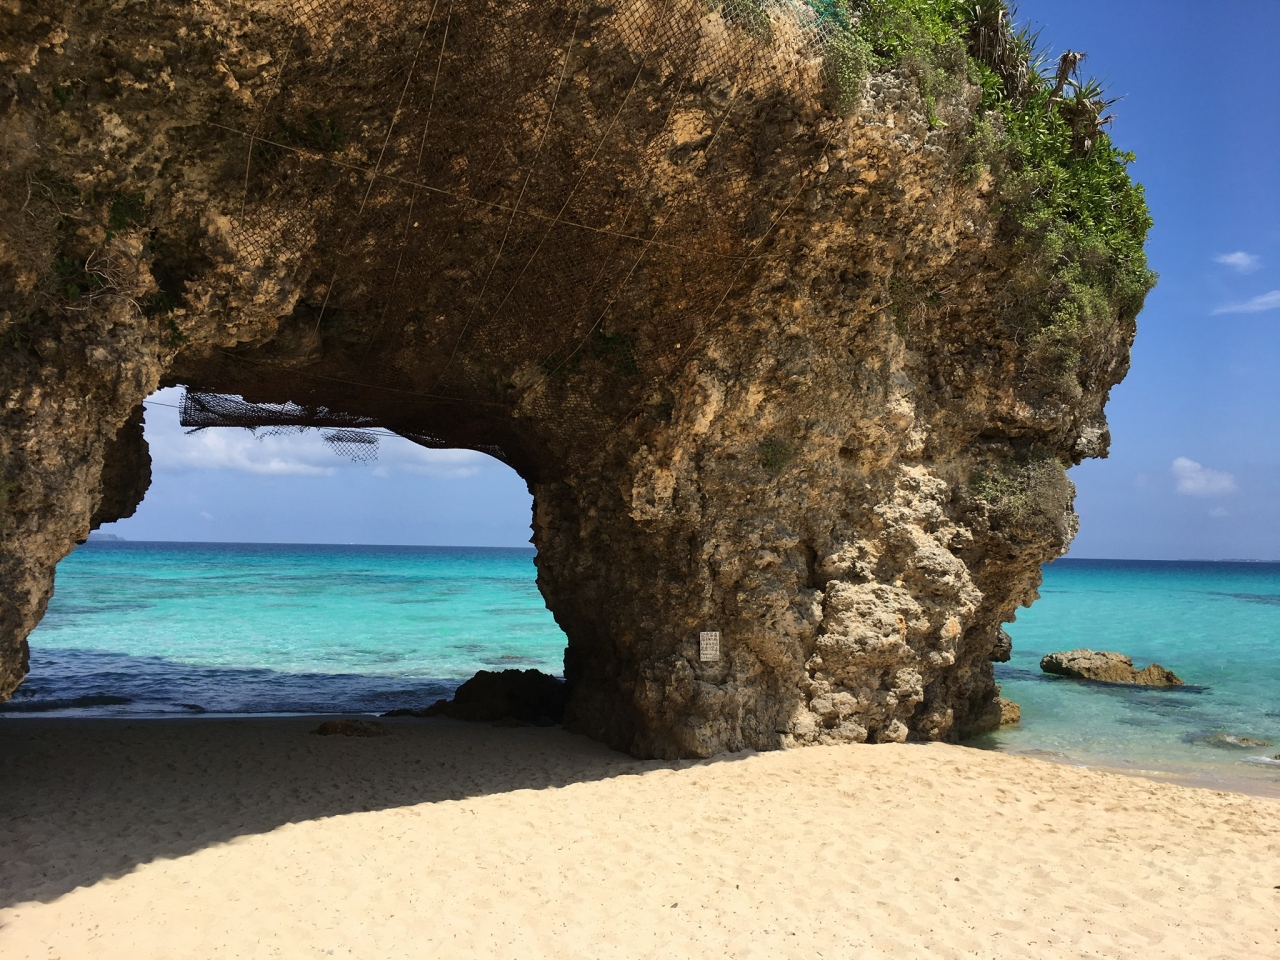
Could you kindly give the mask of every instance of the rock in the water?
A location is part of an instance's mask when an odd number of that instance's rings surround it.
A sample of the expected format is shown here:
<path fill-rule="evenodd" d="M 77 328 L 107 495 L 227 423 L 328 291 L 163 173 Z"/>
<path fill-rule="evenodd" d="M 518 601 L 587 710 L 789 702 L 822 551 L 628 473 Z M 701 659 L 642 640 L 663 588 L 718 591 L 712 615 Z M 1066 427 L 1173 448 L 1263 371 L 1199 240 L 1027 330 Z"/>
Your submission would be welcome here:
<path fill-rule="evenodd" d="M 522 671 L 510 669 L 500 672 L 480 671 L 459 687 L 451 701 L 441 700 L 422 711 L 393 711 L 386 715 L 445 716 L 462 720 L 508 722 L 513 720 L 544 725 L 554 725 L 562 722 L 567 695 L 566 682 L 533 669 Z"/>
<path fill-rule="evenodd" d="M 388 732 L 384 726 L 376 722 L 351 718 L 341 718 L 322 722 L 312 733 L 323 736 L 374 737 L 384 736 Z"/>
<path fill-rule="evenodd" d="M 1141 670 L 1135 669 L 1131 658 L 1120 653 L 1108 651 L 1095 651 L 1085 648 L 1047 654 L 1040 662 L 1041 669 L 1046 672 L 1067 677 L 1109 683 L 1150 686 L 1180 686 L 1184 682 L 1171 671 L 1155 663 Z"/>
<path fill-rule="evenodd" d="M 1010 661 L 1012 646 L 1012 639 L 1008 633 L 1002 627 L 997 630 L 995 640 L 989 658 L 993 662 L 1006 662 Z"/>
<path fill-rule="evenodd" d="M 1147 686 L 1178 686 L 1184 683 L 1173 671 L 1154 663 L 1141 670 L 1136 672 L 1136 679 L 1132 682 Z"/>
<path fill-rule="evenodd" d="M 1196 742 L 1219 748 L 1254 748 L 1271 746 L 1268 741 L 1237 734 L 1218 732 L 1199 738 Z"/>
<path fill-rule="evenodd" d="M 1000 718 L 1000 726 L 1008 726 L 1020 724 L 1020 705 L 1014 701 L 1001 697 L 999 701 L 1001 713 Z"/>

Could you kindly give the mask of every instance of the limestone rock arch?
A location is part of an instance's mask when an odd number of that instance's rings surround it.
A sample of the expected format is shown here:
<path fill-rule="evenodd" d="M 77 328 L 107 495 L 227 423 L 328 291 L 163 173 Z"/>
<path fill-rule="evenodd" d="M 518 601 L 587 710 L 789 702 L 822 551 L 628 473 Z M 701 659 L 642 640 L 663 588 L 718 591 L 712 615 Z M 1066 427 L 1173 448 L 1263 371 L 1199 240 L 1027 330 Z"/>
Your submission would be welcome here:
<path fill-rule="evenodd" d="M 1065 551 L 1076 523 L 1063 466 L 1106 451 L 1102 404 L 1127 365 L 1131 315 L 1087 359 L 1088 377 L 1064 394 L 1031 380 L 1001 296 L 1017 261 L 994 213 L 990 185 L 963 172 L 977 91 L 965 85 L 927 106 L 914 79 L 895 70 L 860 81 L 852 107 L 833 105 L 822 16 L 805 2 L 711 5 L 695 0 L 623 0 L 610 6 L 553 2 L 269 0 L 117 5 L 92 2 L 20 8 L 7 44 L 2 278 L 22 335 L 0 356 L 5 507 L 0 565 L 0 696 L 10 695 L 26 671 L 26 637 L 47 605 L 55 563 L 95 525 L 129 513 L 146 487 L 147 455 L 137 424 L 141 400 L 160 385 L 339 414 L 426 442 L 494 451 L 518 470 L 532 490 L 540 588 L 567 636 L 568 726 L 639 755 L 673 757 L 812 742 L 954 738 L 999 722 L 991 664 L 1002 622 L 1035 596 L 1041 563 Z M 974 476 L 1031 460 L 1045 463 L 1031 508 L 1004 516 L 974 491 Z M 699 660 L 698 634 L 720 631 L 722 658 Z"/>

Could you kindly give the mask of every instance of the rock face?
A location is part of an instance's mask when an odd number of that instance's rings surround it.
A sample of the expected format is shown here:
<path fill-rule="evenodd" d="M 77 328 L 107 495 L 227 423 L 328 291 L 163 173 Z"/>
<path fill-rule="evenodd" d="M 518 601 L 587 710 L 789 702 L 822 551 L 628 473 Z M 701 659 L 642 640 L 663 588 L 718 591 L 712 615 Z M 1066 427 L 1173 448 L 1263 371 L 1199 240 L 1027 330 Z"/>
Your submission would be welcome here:
<path fill-rule="evenodd" d="M 56 562 L 95 525 L 129 513 L 148 481 L 140 402 L 161 384 L 274 406 L 284 421 L 376 424 L 426 444 L 482 449 L 509 462 L 530 484 L 540 589 L 568 638 L 566 726 L 638 755 L 670 757 L 818 742 L 948 739 L 995 728 L 1002 714 L 990 660 L 1007 654 L 999 625 L 1036 597 L 1040 564 L 1064 552 L 1077 526 L 1064 467 L 1107 450 L 1106 395 L 1124 374 L 1144 286 L 1099 313 L 1078 344 L 1035 334 L 1032 312 L 1076 289 L 1046 280 L 1047 259 L 1002 214 L 994 173 L 976 160 L 981 92 L 959 67 L 926 98 L 915 74 L 885 68 L 835 96 L 831 84 L 857 66 L 846 48 L 830 47 L 807 5 L 624 2 L 592 5 L 226 0 L 170 4 L 13 0 L 0 9 L 0 470 L 0 698 L 9 696 L 27 671 L 27 636 L 47 606 Z M 699 660 L 699 632 L 720 631 L 721 658 Z"/>
<path fill-rule="evenodd" d="M 996 640 L 992 647 L 990 658 L 993 662 L 1007 662 L 1011 659 L 1012 645 L 1012 639 L 1008 633 L 1001 627 L 997 632 Z"/>
<path fill-rule="evenodd" d="M 1040 662 L 1041 669 L 1046 672 L 1067 677 L 1109 683 L 1149 686 L 1181 686 L 1184 682 L 1171 671 L 1154 663 L 1141 670 L 1135 669 L 1131 658 L 1119 653 L 1082 648 L 1076 650 L 1047 654 Z"/>

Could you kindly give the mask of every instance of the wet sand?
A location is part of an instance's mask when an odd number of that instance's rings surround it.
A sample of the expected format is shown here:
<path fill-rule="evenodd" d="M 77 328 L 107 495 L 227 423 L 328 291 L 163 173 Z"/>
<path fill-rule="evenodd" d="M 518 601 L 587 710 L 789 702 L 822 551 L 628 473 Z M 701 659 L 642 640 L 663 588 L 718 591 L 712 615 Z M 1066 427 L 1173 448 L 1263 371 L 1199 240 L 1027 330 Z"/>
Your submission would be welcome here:
<path fill-rule="evenodd" d="M 0 956 L 17 958 L 414 957 L 827 957 L 1276 957 L 1280 934 L 1280 804 L 1267 799 L 1184 787 L 944 744 L 817 748 L 680 763 L 641 762 L 557 729 L 489 727 L 442 720 L 386 722 L 390 735 L 370 739 L 313 736 L 317 719 L 127 720 L 0 720 Z"/>

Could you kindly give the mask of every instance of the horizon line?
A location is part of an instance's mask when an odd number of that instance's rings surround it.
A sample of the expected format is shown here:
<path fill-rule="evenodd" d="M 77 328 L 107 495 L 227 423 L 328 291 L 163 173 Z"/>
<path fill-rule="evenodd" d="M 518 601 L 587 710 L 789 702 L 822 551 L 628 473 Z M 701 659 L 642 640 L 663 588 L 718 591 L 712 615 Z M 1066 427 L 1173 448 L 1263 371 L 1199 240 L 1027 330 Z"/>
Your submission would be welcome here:
<path fill-rule="evenodd" d="M 155 543 L 200 545 L 247 546 L 318 546 L 341 547 L 351 546 L 366 547 L 393 547 L 443 549 L 488 549 L 503 550 L 520 549 L 537 550 L 532 544 L 510 545 L 391 543 L 298 541 L 249 541 L 227 540 L 191 540 L 127 538 L 112 534 L 95 536 L 91 534 L 86 540 L 77 542 L 77 546 L 93 543 L 101 544 L 116 543 L 149 544 Z"/>
<path fill-rule="evenodd" d="M 440 549 L 466 549 L 537 550 L 532 544 L 510 545 L 391 543 L 297 541 L 182 540 L 174 539 L 132 539 L 113 534 L 99 534 L 95 530 L 84 543 L 96 542 L 100 544 L 113 542 L 141 544 L 152 543 L 234 546 L 383 547 Z M 1280 561 L 1260 558 L 1137 558 L 1127 557 L 1065 556 L 1047 561 L 1041 565 L 1049 565 L 1065 560 L 1147 563 L 1249 563 L 1276 564 Z"/>

